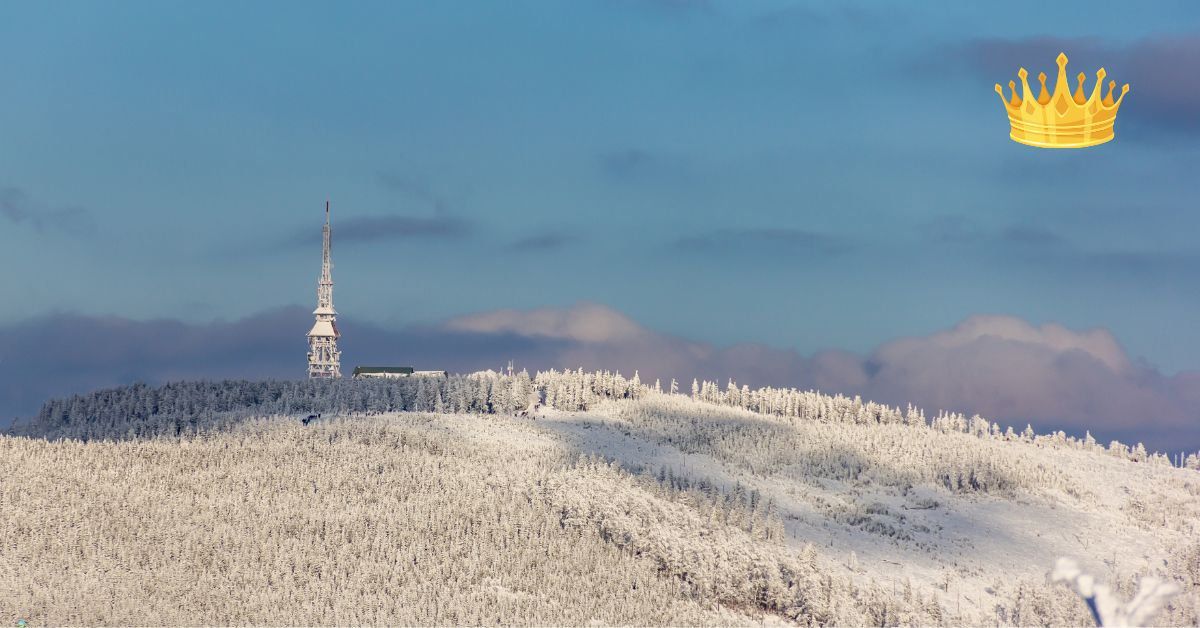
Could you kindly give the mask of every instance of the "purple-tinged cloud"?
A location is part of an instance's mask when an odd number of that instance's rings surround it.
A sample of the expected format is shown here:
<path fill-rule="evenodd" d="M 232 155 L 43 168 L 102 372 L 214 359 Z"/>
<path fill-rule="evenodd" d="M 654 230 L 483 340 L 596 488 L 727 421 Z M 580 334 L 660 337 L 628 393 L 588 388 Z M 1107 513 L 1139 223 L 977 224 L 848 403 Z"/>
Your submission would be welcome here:
<path fill-rule="evenodd" d="M 931 412 L 943 410 L 975 413 L 1019 427 L 1030 421 L 1040 430 L 1063 429 L 1079 435 L 1088 429 L 1100 439 L 1115 438 L 1169 451 L 1200 449 L 1200 373 L 1165 375 L 1130 358 L 1106 329 L 1077 331 L 1053 324 L 1037 326 L 1009 316 L 975 316 L 946 331 L 889 341 L 866 356 L 828 350 L 807 358 L 796 351 L 746 343 L 722 348 L 647 329 L 625 315 L 603 305 L 585 303 L 568 308 L 493 311 L 452 318 L 439 324 L 391 329 L 342 317 L 344 371 L 357 364 L 402 365 L 462 372 L 502 367 L 510 360 L 529 370 L 586 368 L 638 371 L 644 381 L 677 379 L 685 391 L 694 377 L 723 383 L 730 379 L 752 386 L 784 386 L 855 395 L 900 407 L 910 402 Z M 237 321 L 192 324 L 171 320 L 138 321 L 113 317 L 50 315 L 0 327 L 0 418 L 32 414 L 45 398 L 138 381 L 156 382 L 196 378 L 296 378 L 304 374 L 305 332 L 312 319 L 307 308 L 287 307 L 263 312 Z"/>
<path fill-rule="evenodd" d="M 88 210 L 78 207 L 51 207 L 30 198 L 23 190 L 12 187 L 0 188 L 0 216 L 17 225 L 27 224 L 39 232 L 54 231 L 75 235 L 84 235 L 93 232 L 95 227 Z"/>
<path fill-rule="evenodd" d="M 884 344 L 873 353 L 865 364 L 870 370 L 869 393 L 883 400 L 911 399 L 931 408 L 962 409 L 1011 421 L 1053 422 L 1083 428 L 1119 430 L 1135 427 L 1143 421 L 1187 427 L 1189 413 L 1198 411 L 1172 392 L 1172 380 L 1144 366 L 1135 365 L 1107 330 L 1095 329 L 1080 333 L 1054 324 L 1035 326 L 1016 318 L 1004 316 L 973 316 L 952 329 L 922 337 L 901 339 Z"/>
<path fill-rule="evenodd" d="M 693 376 L 722 382 L 731 379 L 754 386 L 770 385 L 808 388 L 854 395 L 899 406 L 911 403 L 932 412 L 943 410 L 976 413 L 1010 424 L 1033 423 L 1043 430 L 1064 429 L 1080 434 L 1089 428 L 1094 434 L 1130 441 L 1142 440 L 1160 449 L 1200 448 L 1200 373 L 1184 373 L 1170 377 L 1131 359 L 1107 329 L 1077 331 L 1055 324 L 1037 326 L 1011 316 L 975 316 L 946 331 L 887 342 L 865 357 L 842 351 L 825 351 L 808 358 L 796 352 L 749 343 L 720 348 L 648 330 L 620 313 L 600 305 L 584 304 L 567 309 L 503 310 L 454 319 L 444 324 L 445 329 L 562 341 L 553 354 L 541 356 L 544 366 L 639 370 L 643 378 L 677 379 L 689 384 Z"/>
<path fill-rule="evenodd" d="M 1017 67 L 1026 67 L 1032 77 L 1044 70 L 1053 79 L 1056 68 L 1054 61 L 1059 52 L 1066 52 L 1071 61 L 1068 70 L 1073 88 L 1076 74 L 1083 71 L 1087 76 L 1086 91 L 1090 93 L 1098 68 L 1105 67 L 1109 80 L 1117 81 L 1118 90 L 1123 83 L 1132 84 L 1127 107 L 1123 105 L 1118 118 L 1118 125 L 1127 120 L 1138 127 L 1167 133 L 1200 132 L 1200 74 L 1196 70 L 1200 65 L 1200 34 L 1152 36 L 1123 45 L 1091 37 L 1074 38 L 1040 37 L 1017 39 L 976 39 L 961 45 L 938 49 L 923 73 L 936 66 L 964 62 L 973 72 L 987 76 L 989 81 L 1003 84 L 1016 79 Z"/>

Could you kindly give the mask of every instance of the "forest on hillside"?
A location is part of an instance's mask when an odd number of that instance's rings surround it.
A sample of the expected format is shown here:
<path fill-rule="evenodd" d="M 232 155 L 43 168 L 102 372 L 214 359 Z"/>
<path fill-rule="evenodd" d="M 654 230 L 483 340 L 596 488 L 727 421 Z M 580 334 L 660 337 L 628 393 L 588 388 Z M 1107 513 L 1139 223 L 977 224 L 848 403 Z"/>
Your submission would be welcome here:
<path fill-rule="evenodd" d="M 895 408 L 834 394 L 697 381 L 687 388 L 613 373 L 576 370 L 387 380 L 221 381 L 126 386 L 47 402 L 38 415 L 0 439 L 0 451 L 11 462 L 0 490 L 0 568 L 20 575 L 0 585 L 0 599 L 13 600 L 45 623 L 529 623 L 740 624 L 760 622 L 955 625 L 959 624 L 1078 625 L 1088 622 L 1088 609 L 1069 589 L 1046 580 L 1055 556 L 1075 556 L 1123 600 L 1134 597 L 1141 576 L 1160 577 L 1185 587 L 1158 618 L 1171 626 L 1200 621 L 1200 476 L 1195 455 L 1180 468 L 1140 447 L 1002 427 L 981 417 Z"/>
<path fill-rule="evenodd" d="M 0 600 L 37 624 L 642 624 L 743 625 L 762 622 L 835 625 L 1080 625 L 1088 622 L 1088 609 L 1068 588 L 1045 583 L 1037 560 L 1023 559 L 1015 571 L 987 562 L 992 536 L 948 527 L 948 515 L 985 523 L 988 504 L 1004 504 L 1025 516 L 1044 500 L 1065 516 L 1004 530 L 1018 548 L 1052 526 L 1095 537 L 1074 518 L 1099 517 L 1105 534 L 1157 539 L 1175 550 L 1156 572 L 1190 587 L 1158 618 L 1166 625 L 1188 625 L 1199 617 L 1200 547 L 1194 540 L 1200 478 L 1184 470 L 1117 459 L 1102 451 L 1056 450 L 1049 443 L 1011 442 L 896 423 L 825 422 L 768 415 L 650 391 L 640 399 L 598 400 L 589 412 L 548 411 L 537 420 L 499 415 L 400 412 L 368 416 L 336 415 L 305 425 L 289 417 L 250 418 L 219 429 L 173 437 L 90 440 L 0 436 L 0 452 L 9 462 L 0 491 L 0 568 L 12 575 L 0 582 Z M 1105 576 L 1122 600 L 1132 597 L 1145 566 L 1132 570 L 1141 546 L 1133 543 Z M 1080 477 L 1104 478 L 1104 486 L 1086 486 Z M 966 533 L 983 546 L 963 546 Z"/>
<path fill-rule="evenodd" d="M 174 382 L 159 386 L 137 384 L 47 401 L 35 416 L 15 424 L 8 433 L 54 439 L 104 440 L 183 435 L 222 429 L 255 416 L 326 414 L 374 414 L 403 411 L 470 414 L 522 414 L 540 406 L 567 411 L 584 411 L 605 400 L 639 398 L 651 393 L 684 394 L 696 401 L 818 423 L 901 424 L 948 433 L 957 432 L 991 440 L 1037 442 L 1053 446 L 1099 451 L 1123 459 L 1200 470 L 1200 451 L 1174 461 L 1162 454 L 1148 452 L 1141 443 L 1131 446 L 1112 440 L 1106 447 L 1087 434 L 1082 440 L 1060 432 L 1037 434 L 1030 425 L 1019 431 L 977 416 L 944 411 L 930 418 L 919 407 L 896 408 L 853 397 L 774 387 L 754 389 L 730 381 L 723 387 L 714 382 L 693 380 L 689 393 L 680 391 L 678 382 L 646 384 L 635 374 L 631 379 L 610 371 L 585 372 L 581 370 L 504 373 L 491 371 L 436 377 L 385 379 L 230 380 Z"/>

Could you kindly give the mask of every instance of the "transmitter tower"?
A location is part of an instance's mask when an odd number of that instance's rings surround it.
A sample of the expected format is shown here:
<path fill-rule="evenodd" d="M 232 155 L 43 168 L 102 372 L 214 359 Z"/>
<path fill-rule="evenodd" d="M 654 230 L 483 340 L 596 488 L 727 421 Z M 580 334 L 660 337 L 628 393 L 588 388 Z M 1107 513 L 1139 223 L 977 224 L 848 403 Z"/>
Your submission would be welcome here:
<path fill-rule="evenodd" d="M 337 347 L 337 341 L 340 336 L 336 323 L 336 312 L 333 305 L 333 282 L 331 274 L 331 231 L 329 202 L 326 201 L 326 221 L 323 228 L 323 255 L 322 268 L 317 289 L 317 306 L 313 313 L 315 317 L 315 323 L 307 335 L 309 348 L 308 355 L 308 378 L 340 378 L 340 352 Z"/>

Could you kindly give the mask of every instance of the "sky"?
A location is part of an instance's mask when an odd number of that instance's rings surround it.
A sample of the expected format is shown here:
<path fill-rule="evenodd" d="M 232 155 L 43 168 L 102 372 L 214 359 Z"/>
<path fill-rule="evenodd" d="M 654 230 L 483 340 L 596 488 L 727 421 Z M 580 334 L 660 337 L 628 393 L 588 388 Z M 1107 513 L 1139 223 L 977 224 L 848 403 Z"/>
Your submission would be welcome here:
<path fill-rule="evenodd" d="M 0 2 L 0 250 L 7 269 L 0 323 L 0 418 L 29 414 L 45 397 L 134 381 L 201 376 L 288 377 L 303 374 L 306 318 L 314 302 L 324 201 L 333 203 L 335 301 L 343 322 L 345 360 L 473 368 L 518 359 L 530 369 L 584 366 L 825 390 L 992 416 L 1015 424 L 1095 433 L 1173 450 L 1200 448 L 1200 325 L 1197 165 L 1200 158 L 1200 4 L 1160 2 L 1150 12 L 1128 2 L 982 5 L 670 0 L 581 0 L 577 2 L 14 3 Z M 1018 68 L 1051 72 L 1059 50 L 1070 56 L 1069 70 L 1131 83 L 1110 144 L 1084 150 L 1040 151 L 1013 142 L 993 85 L 1014 79 Z"/>

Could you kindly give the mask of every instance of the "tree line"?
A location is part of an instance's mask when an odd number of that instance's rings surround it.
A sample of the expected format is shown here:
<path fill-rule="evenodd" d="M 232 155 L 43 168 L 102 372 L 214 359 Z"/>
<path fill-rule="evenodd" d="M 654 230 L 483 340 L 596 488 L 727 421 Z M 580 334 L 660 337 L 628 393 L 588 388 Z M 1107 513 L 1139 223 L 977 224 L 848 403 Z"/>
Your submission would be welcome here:
<path fill-rule="evenodd" d="M 612 371 L 575 370 L 506 373 L 488 371 L 444 377 L 415 377 L 392 379 L 348 379 L 180 381 L 157 386 L 140 383 L 47 401 L 32 419 L 15 424 L 9 433 L 47 438 L 118 439 L 182 435 L 225 427 L 253 416 L 301 414 L 372 414 L 403 411 L 478 414 L 524 414 L 540 405 L 564 411 L 584 411 L 604 400 L 639 398 L 651 394 L 680 394 L 678 382 L 645 384 L 636 371 L 631 379 Z M 810 390 L 769 387 L 753 389 L 730 380 L 724 387 L 714 382 L 693 380 L 690 395 L 694 400 L 802 421 L 859 424 L 895 424 L 1006 441 L 1018 441 L 1101 452 L 1136 462 L 1182 466 L 1200 471 L 1200 451 L 1174 461 L 1162 453 L 1149 453 L 1141 443 L 1131 446 L 1113 440 L 1106 448 L 1088 434 L 1080 440 L 1061 431 L 1037 435 L 1031 425 L 1019 432 L 981 417 L 943 411 L 929 420 L 923 410 L 910 405 L 903 409 L 843 395 L 830 395 Z"/>

